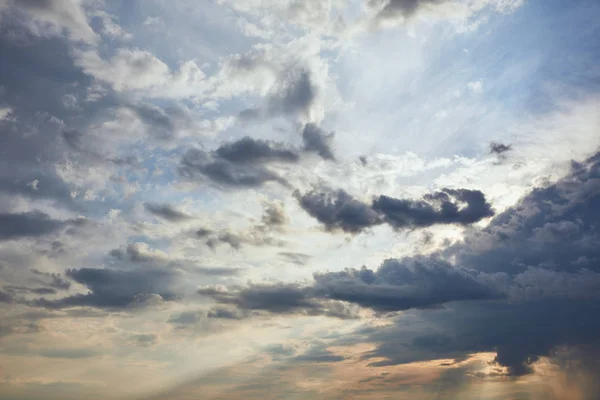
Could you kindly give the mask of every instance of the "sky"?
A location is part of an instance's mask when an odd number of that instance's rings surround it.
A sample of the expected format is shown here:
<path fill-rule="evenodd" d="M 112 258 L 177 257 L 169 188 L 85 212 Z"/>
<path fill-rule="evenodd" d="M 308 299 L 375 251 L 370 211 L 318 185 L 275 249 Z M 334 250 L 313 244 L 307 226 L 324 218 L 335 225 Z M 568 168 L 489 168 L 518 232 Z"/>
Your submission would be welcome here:
<path fill-rule="evenodd" d="M 594 400 L 600 398 L 600 119 L 600 2 L 591 0 L 0 0 L 0 400 L 138 400 L 319 399 Z"/>

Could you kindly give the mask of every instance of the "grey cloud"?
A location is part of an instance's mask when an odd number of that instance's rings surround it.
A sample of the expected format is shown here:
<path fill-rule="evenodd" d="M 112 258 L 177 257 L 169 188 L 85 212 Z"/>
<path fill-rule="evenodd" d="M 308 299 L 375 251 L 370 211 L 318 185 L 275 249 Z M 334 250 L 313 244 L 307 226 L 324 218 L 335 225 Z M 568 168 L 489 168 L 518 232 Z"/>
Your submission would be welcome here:
<path fill-rule="evenodd" d="M 356 318 L 356 310 L 342 303 L 334 301 L 321 301 L 313 296 L 313 288 L 292 284 L 275 284 L 271 285 L 254 285 L 244 288 L 239 288 L 232 290 L 224 290 L 212 288 L 203 288 L 198 290 L 198 294 L 212 298 L 217 302 L 217 308 L 224 305 L 236 307 L 239 311 L 248 315 L 252 312 L 264 312 L 274 314 L 322 315 L 345 319 Z"/>
<path fill-rule="evenodd" d="M 204 237 L 208 236 L 213 233 L 213 231 L 209 229 L 205 228 L 199 228 L 195 233 L 196 236 L 200 238 L 204 238 Z"/>
<path fill-rule="evenodd" d="M 419 258 L 385 261 L 376 272 L 367 268 L 357 269 L 348 269 L 342 272 L 336 272 L 315 274 L 313 284 L 306 286 L 290 284 L 255 285 L 231 291 L 222 291 L 211 289 L 200 290 L 201 294 L 211 297 L 219 304 L 233 305 L 242 310 L 259 310 L 277 314 L 302 313 L 310 315 L 326 315 L 344 318 L 349 317 L 348 304 L 371 309 L 378 312 L 386 312 L 401 311 L 417 307 L 429 307 L 455 301 L 494 299 L 506 296 L 495 285 L 497 280 L 504 279 L 500 274 L 489 275 L 472 270 L 452 266 L 446 261 L 424 258 Z M 341 305 L 347 309 L 335 312 L 334 308 Z"/>
<path fill-rule="evenodd" d="M 507 145 L 502 143 L 496 142 L 491 142 L 489 147 L 491 148 L 489 150 L 490 154 L 502 155 L 512 150 L 512 145 Z"/>
<path fill-rule="evenodd" d="M 293 150 L 285 148 L 282 144 L 271 141 L 253 139 L 249 137 L 245 137 L 239 140 L 221 145 L 215 152 L 216 156 L 237 164 L 250 164 L 273 161 L 286 162 L 296 162 L 300 159 L 298 153 Z"/>
<path fill-rule="evenodd" d="M 386 222 L 397 229 L 417 227 L 426 227 L 438 224 L 458 224 L 465 225 L 474 223 L 480 220 L 494 215 L 491 205 L 487 202 L 483 193 L 477 190 L 457 189 L 443 189 L 442 191 L 426 195 L 420 201 L 396 199 L 385 196 L 380 196 L 373 201 L 373 209 L 382 214 Z M 465 204 L 464 208 L 460 208 L 461 203 Z"/>
<path fill-rule="evenodd" d="M 357 233 L 374 226 L 385 222 L 396 229 L 411 229 L 421 227 L 427 227 L 438 224 L 459 224 L 466 225 L 494 215 L 491 205 L 486 201 L 483 193 L 475 190 L 457 189 L 443 189 L 443 191 L 425 195 L 422 200 L 415 200 L 397 199 L 382 195 L 374 199 L 371 206 L 357 200 L 341 189 L 336 192 L 318 192 L 314 190 L 303 195 L 295 194 L 301 207 L 325 226 L 328 231 L 340 230 L 350 233 Z M 459 207 L 464 204 L 463 208 Z"/>
<path fill-rule="evenodd" d="M 178 297 L 174 287 L 180 274 L 176 271 L 163 269 L 125 270 L 84 268 L 67 270 L 67 276 L 75 281 L 87 287 L 91 291 L 86 294 L 78 294 L 55 300 L 39 299 L 33 303 L 41 307 L 55 308 L 62 308 L 78 306 L 87 306 L 111 309 L 122 309 L 146 304 L 150 302 L 158 302 L 174 300 Z"/>
<path fill-rule="evenodd" d="M 145 203 L 144 206 L 147 211 L 156 216 L 171 222 L 180 222 L 188 220 L 192 217 L 191 216 L 174 208 L 174 207 L 169 204 Z"/>
<path fill-rule="evenodd" d="M 0 213 L 0 240 L 11 240 L 29 237 L 33 238 L 43 236 L 57 231 L 65 226 L 67 222 L 53 219 L 41 212 L 27 212 L 23 213 Z"/>
<path fill-rule="evenodd" d="M 320 193 L 316 191 L 312 191 L 302 195 L 297 191 L 295 195 L 301 207 L 310 215 L 315 218 L 324 225 L 327 230 L 332 231 L 339 229 L 351 233 L 357 233 L 382 222 L 378 213 L 369 206 L 355 199 L 346 192 L 340 189 L 336 192 L 332 193 Z"/>
<path fill-rule="evenodd" d="M 307 70 L 301 70 L 297 71 L 293 71 L 288 75 L 288 79 L 284 81 L 277 93 L 273 95 L 269 100 L 270 109 L 274 112 L 280 112 L 284 114 L 295 114 L 308 115 L 318 95 L 318 87 L 312 81 L 311 76 L 311 72 Z"/>
<path fill-rule="evenodd" d="M 368 0 L 370 6 L 377 8 L 379 10 L 376 18 L 383 19 L 394 19 L 400 17 L 407 18 L 412 16 L 418 12 L 420 8 L 439 5 L 448 2 L 448 0 Z"/>
<path fill-rule="evenodd" d="M 497 351 L 496 363 L 508 368 L 509 374 L 518 375 L 530 373 L 534 362 L 543 356 L 552 358 L 556 350 L 563 347 L 599 346 L 597 331 L 600 331 L 598 296 L 600 289 L 600 238 L 598 234 L 600 223 L 600 153 L 581 163 L 573 163 L 572 172 L 556 183 L 534 190 L 515 205 L 493 219 L 489 225 L 481 230 L 471 232 L 464 241 L 442 250 L 432 256 L 452 259 L 456 264 L 477 272 L 479 280 L 505 293 L 510 301 L 469 302 L 447 305 L 445 310 L 411 312 L 419 320 L 420 327 L 416 332 L 399 320 L 395 327 L 362 337 L 361 341 L 373 341 L 381 344 L 371 357 L 383 357 L 388 360 L 376 365 L 405 363 L 420 360 L 458 357 L 477 352 Z"/>
<path fill-rule="evenodd" d="M 216 158 L 202 150 L 196 149 L 190 149 L 183 156 L 179 170 L 180 174 L 187 179 L 196 180 L 199 178 L 205 178 L 219 185 L 227 187 L 248 187 L 246 188 L 258 187 L 268 182 L 278 182 L 282 184 L 287 185 L 284 179 L 272 171 L 261 165 L 255 165 L 249 166 L 236 164 L 224 159 Z"/>
<path fill-rule="evenodd" d="M 496 156 L 497 157 L 499 161 L 503 161 L 507 159 L 508 155 L 513 149 L 512 150 L 512 145 L 507 145 L 502 143 L 496 142 L 491 142 L 489 148 L 489 153 Z"/>
<path fill-rule="evenodd" d="M 243 110 L 238 116 L 243 120 L 252 120 L 262 118 L 270 118 L 280 116 L 299 117 L 303 119 L 310 119 L 314 107 L 320 95 L 320 88 L 313 82 L 311 70 L 301 68 L 292 68 L 279 74 L 277 83 L 270 93 L 267 97 L 267 104 L 265 108 L 255 108 Z"/>
<path fill-rule="evenodd" d="M 325 160 L 335 160 L 335 157 L 331 149 L 331 142 L 334 137 L 334 132 L 328 134 L 316 125 L 312 123 L 308 123 L 303 127 L 302 135 L 305 151 L 311 152 L 315 152 Z"/>
<path fill-rule="evenodd" d="M 497 278 L 502 280 L 502 276 L 486 276 L 478 271 L 454 266 L 444 261 L 424 257 L 398 260 L 386 260 L 376 272 L 366 268 L 359 269 L 349 269 L 343 272 L 315 274 L 315 291 L 319 296 L 351 303 L 382 312 L 406 310 L 417 307 L 428 307 L 453 301 L 491 299 L 505 296 L 494 284 Z"/>
<path fill-rule="evenodd" d="M 226 319 L 235 320 L 239 320 L 243 319 L 247 317 L 248 313 L 242 312 L 241 310 L 222 307 L 217 307 L 207 312 L 207 318 Z"/>

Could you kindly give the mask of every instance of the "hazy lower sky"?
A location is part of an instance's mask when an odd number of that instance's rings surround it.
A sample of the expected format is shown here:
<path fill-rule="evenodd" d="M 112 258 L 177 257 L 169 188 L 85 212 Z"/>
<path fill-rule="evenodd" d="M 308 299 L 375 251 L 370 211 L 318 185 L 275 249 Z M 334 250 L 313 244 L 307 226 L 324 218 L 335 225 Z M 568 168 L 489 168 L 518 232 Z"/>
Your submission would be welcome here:
<path fill-rule="evenodd" d="M 597 400 L 600 396 L 600 92 L 600 1 L 589 0 L 0 0 L 0 400 L 145 400 L 312 399 Z"/>

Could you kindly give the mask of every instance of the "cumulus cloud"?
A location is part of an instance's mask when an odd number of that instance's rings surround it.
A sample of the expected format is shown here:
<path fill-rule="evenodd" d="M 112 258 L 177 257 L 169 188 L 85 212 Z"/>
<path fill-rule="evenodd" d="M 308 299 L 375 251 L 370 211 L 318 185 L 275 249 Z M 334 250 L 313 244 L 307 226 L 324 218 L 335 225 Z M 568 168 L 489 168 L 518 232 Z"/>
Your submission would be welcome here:
<path fill-rule="evenodd" d="M 340 230 L 350 233 L 357 233 L 381 223 L 386 223 L 396 229 L 409 229 L 433 226 L 439 224 L 455 224 L 468 225 L 494 215 L 491 205 L 487 202 L 483 193 L 477 190 L 457 189 L 445 189 L 441 191 L 425 195 L 422 200 L 397 199 L 382 195 L 374 198 L 371 206 L 357 200 L 341 189 L 334 193 L 313 191 L 301 195 L 296 191 L 296 196 L 301 207 L 325 226 L 328 231 Z"/>
<path fill-rule="evenodd" d="M 534 190 L 513 207 L 495 217 L 486 228 L 470 233 L 465 240 L 440 251 L 432 256 L 452 259 L 455 264 L 476 272 L 478 278 L 505 294 L 511 301 L 481 302 L 467 302 L 448 306 L 449 310 L 414 312 L 436 334 L 430 335 L 419 332 L 404 335 L 401 321 L 394 327 L 372 335 L 369 339 L 382 344 L 370 356 L 385 357 L 386 361 L 377 361 L 378 366 L 445 357 L 460 357 L 473 352 L 497 351 L 496 362 L 507 368 L 510 375 L 521 375 L 531 373 L 533 364 L 542 357 L 552 357 L 559 347 L 597 345 L 598 319 L 592 317 L 600 312 L 597 301 L 600 284 L 600 275 L 597 226 L 600 222 L 598 210 L 600 194 L 600 154 L 580 163 L 574 163 L 571 173 L 554 184 Z"/>
<path fill-rule="evenodd" d="M 438 224 L 453 224 L 468 225 L 494 215 L 491 205 L 487 202 L 483 193 L 477 190 L 457 189 L 443 189 L 442 191 L 425 195 L 422 200 L 417 201 L 391 198 L 387 196 L 380 196 L 373 201 L 373 209 L 382 214 L 386 222 L 396 229 L 404 229 L 414 227 L 426 227 Z"/>
<path fill-rule="evenodd" d="M 332 193 L 322 193 L 314 190 L 303 195 L 298 192 L 295 195 L 301 207 L 310 215 L 318 220 L 328 231 L 340 230 L 351 233 L 356 233 L 380 223 L 381 219 L 379 214 L 369 206 L 355 199 L 346 192 L 342 190 Z"/>
<path fill-rule="evenodd" d="M 342 272 L 320 273 L 314 275 L 314 284 L 306 286 L 289 284 L 255 285 L 230 292 L 211 289 L 201 290 L 201 294 L 209 296 L 219 303 L 235 305 L 243 310 L 264 310 L 274 313 L 288 313 L 292 312 L 335 316 L 326 305 L 332 300 L 369 309 L 379 312 L 401 311 L 417 307 L 429 307 L 453 301 L 491 299 L 503 297 L 502 293 L 493 285 L 501 276 L 492 276 L 472 270 L 455 267 L 441 260 L 421 258 L 398 260 L 386 260 L 376 272 L 367 268 L 357 269 L 347 269 Z"/>

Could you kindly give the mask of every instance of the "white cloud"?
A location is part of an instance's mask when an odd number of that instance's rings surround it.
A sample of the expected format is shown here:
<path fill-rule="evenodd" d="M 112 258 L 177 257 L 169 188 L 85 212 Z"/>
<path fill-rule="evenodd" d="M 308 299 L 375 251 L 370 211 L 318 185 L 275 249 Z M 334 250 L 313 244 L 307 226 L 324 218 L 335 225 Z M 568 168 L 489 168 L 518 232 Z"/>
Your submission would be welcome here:
<path fill-rule="evenodd" d="M 477 93 L 481 93 L 483 90 L 483 85 L 482 81 L 472 81 L 468 83 L 467 86 L 472 92 Z"/>

